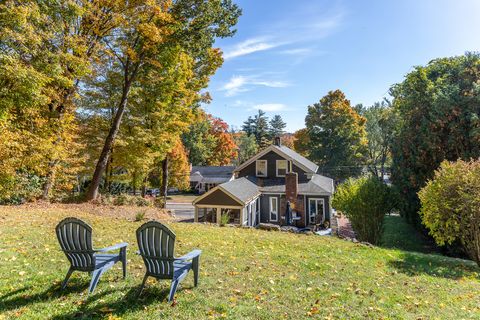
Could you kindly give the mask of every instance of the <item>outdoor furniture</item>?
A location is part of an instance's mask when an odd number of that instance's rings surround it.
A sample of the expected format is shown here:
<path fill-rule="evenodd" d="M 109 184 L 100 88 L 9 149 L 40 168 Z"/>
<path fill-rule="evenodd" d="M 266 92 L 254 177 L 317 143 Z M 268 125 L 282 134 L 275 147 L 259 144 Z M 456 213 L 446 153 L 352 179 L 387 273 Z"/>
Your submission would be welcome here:
<path fill-rule="evenodd" d="M 90 284 L 88 294 L 92 293 L 96 287 L 102 274 L 113 266 L 116 262 L 121 262 L 123 266 L 123 278 L 126 278 L 126 253 L 127 243 L 120 243 L 106 248 L 98 249 L 93 249 L 92 240 L 92 228 L 86 223 L 76 218 L 66 218 L 59 223 L 56 227 L 56 234 L 61 247 L 70 262 L 70 266 L 65 279 L 62 284 L 61 288 L 64 289 L 73 271 L 91 272 L 92 278 Z M 119 250 L 119 252 L 114 254 L 103 253 L 115 250 Z"/>
<path fill-rule="evenodd" d="M 146 272 L 138 295 L 140 295 L 145 285 L 147 278 L 151 276 L 157 279 L 167 279 L 172 280 L 168 301 L 172 301 L 174 297 L 178 285 L 187 275 L 189 270 L 193 269 L 194 277 L 194 286 L 197 286 L 199 274 L 199 258 L 202 250 L 194 250 L 184 256 L 177 258 L 174 257 L 175 234 L 166 226 L 156 221 L 151 221 L 144 224 L 137 229 L 136 233 L 139 249 L 139 253 L 142 257 L 146 268 Z"/>

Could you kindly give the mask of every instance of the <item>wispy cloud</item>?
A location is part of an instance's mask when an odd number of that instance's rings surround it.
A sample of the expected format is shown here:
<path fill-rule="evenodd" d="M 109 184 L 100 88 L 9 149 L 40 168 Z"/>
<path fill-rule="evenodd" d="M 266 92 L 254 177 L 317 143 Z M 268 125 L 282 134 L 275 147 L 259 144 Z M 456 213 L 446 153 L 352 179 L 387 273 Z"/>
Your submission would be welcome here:
<path fill-rule="evenodd" d="M 312 51 L 312 49 L 308 48 L 291 48 L 293 49 L 289 49 L 281 51 L 280 53 L 288 55 L 303 55 L 310 54 Z"/>
<path fill-rule="evenodd" d="M 229 97 L 234 96 L 240 93 L 252 90 L 255 86 L 259 86 L 275 88 L 281 88 L 288 87 L 290 84 L 284 81 L 266 79 L 262 79 L 255 75 L 251 76 L 241 76 L 232 76 L 228 82 L 220 88 L 220 91 L 226 91 L 225 96 Z"/>
<path fill-rule="evenodd" d="M 253 106 L 253 109 L 266 111 L 267 112 L 271 112 L 282 111 L 287 109 L 287 107 L 285 104 L 277 103 L 268 103 L 264 104 L 258 104 Z"/>
<path fill-rule="evenodd" d="M 265 32 L 259 36 L 254 37 L 243 41 L 233 46 L 225 48 L 224 53 L 224 59 L 229 60 L 235 58 L 281 47 L 287 48 L 280 53 L 295 55 L 301 54 L 306 55 L 312 51 L 308 48 L 289 48 L 289 46 L 298 46 L 302 44 L 314 42 L 330 35 L 341 26 L 345 15 L 345 9 L 342 7 L 335 7 L 325 12 L 323 7 L 313 5 L 296 12 L 291 13 L 289 18 L 284 19 L 282 18 L 277 19 L 279 22 L 274 25 L 269 25 L 264 28 Z"/>
<path fill-rule="evenodd" d="M 226 60 L 241 56 L 247 55 L 256 52 L 268 50 L 277 47 L 281 45 L 281 43 L 271 42 L 262 37 L 263 38 L 256 38 L 248 39 L 238 44 L 233 47 L 226 50 L 223 57 Z"/>

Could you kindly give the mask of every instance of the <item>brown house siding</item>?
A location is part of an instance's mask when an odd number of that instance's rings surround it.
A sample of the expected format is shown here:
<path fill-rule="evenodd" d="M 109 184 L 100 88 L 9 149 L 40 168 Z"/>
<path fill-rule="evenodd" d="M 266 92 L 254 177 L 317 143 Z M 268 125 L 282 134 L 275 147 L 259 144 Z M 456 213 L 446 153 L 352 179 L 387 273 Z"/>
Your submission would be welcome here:
<path fill-rule="evenodd" d="M 233 206 L 243 206 L 244 205 L 238 202 L 229 195 L 220 189 L 217 189 L 209 195 L 197 202 L 196 204 L 201 205 L 205 205 L 220 206 L 224 205 Z"/>

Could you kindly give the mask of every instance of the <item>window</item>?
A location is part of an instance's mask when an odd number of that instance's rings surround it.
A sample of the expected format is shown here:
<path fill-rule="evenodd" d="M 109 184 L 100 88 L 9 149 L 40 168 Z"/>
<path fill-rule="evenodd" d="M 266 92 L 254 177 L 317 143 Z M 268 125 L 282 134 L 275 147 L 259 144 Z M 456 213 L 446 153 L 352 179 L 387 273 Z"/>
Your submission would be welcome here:
<path fill-rule="evenodd" d="M 270 197 L 270 221 L 278 221 L 278 201 L 277 197 Z"/>
<path fill-rule="evenodd" d="M 267 160 L 256 160 L 256 176 L 261 177 L 267 177 Z"/>
<path fill-rule="evenodd" d="M 286 160 L 277 160 L 276 163 L 276 176 L 279 177 L 285 177 L 285 176 L 288 171 L 288 161 Z"/>
<path fill-rule="evenodd" d="M 316 221 L 318 215 L 321 215 L 322 221 L 324 217 L 324 199 L 309 199 L 309 224 L 314 224 L 318 221 Z"/>

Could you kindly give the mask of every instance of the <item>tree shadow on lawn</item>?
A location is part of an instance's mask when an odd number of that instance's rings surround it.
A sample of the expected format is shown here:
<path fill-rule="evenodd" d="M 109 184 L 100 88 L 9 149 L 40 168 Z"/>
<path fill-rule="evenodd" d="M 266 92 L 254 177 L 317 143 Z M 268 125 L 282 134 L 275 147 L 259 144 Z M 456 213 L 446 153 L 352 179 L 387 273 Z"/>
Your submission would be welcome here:
<path fill-rule="evenodd" d="M 121 316 L 126 313 L 144 309 L 149 305 L 156 302 L 165 303 L 169 293 L 170 286 L 166 287 L 152 286 L 145 288 L 140 296 L 138 296 L 140 285 L 132 288 L 126 293 L 124 297 L 110 302 L 104 302 L 92 306 L 89 302 L 94 302 L 98 300 L 99 296 L 95 295 L 88 299 L 87 303 L 80 306 L 77 310 L 73 310 L 69 313 L 64 314 L 51 317 L 52 320 L 75 319 L 104 319 L 107 314 L 113 314 L 117 316 Z M 109 290 L 100 294 L 103 296 L 113 292 L 116 290 Z M 189 287 L 182 287 L 185 289 L 193 289 Z M 177 292 L 181 292 L 182 288 L 179 288 Z"/>
<path fill-rule="evenodd" d="M 51 319 L 89 319 L 104 318 L 106 314 L 111 313 L 119 315 L 136 310 L 143 309 L 148 305 L 155 302 L 161 302 L 165 303 L 170 289 L 170 285 L 159 287 L 157 283 L 146 287 L 145 288 L 139 298 L 138 293 L 141 285 L 130 288 L 125 296 L 114 301 L 91 305 L 103 297 L 119 290 L 111 289 L 85 296 L 84 302 L 77 308 L 68 313 L 51 317 Z M 0 313 L 38 303 L 45 302 L 67 301 L 69 295 L 74 294 L 87 293 L 89 282 L 78 279 L 71 279 L 66 289 L 61 290 L 60 283 L 55 283 L 46 290 L 42 292 L 33 294 L 20 294 L 26 291 L 30 290 L 34 287 L 28 286 L 12 291 L 4 295 L 0 296 Z M 176 291 L 178 293 L 186 289 L 188 290 L 194 288 L 189 286 L 182 286 Z"/>
<path fill-rule="evenodd" d="M 457 279 L 465 277 L 479 279 L 480 268 L 472 261 L 465 260 L 446 257 L 434 254 L 426 254 L 410 252 L 406 252 L 402 254 L 401 259 L 387 262 L 388 264 L 400 272 L 411 276 L 415 276 L 424 274 L 436 277 L 441 277 L 451 279 Z"/>
<path fill-rule="evenodd" d="M 62 291 L 60 282 L 55 283 L 43 292 L 31 294 L 26 293 L 21 295 L 18 294 L 31 290 L 34 286 L 29 286 L 23 287 L 0 296 L 0 312 L 3 312 L 14 309 L 41 302 L 46 302 L 55 299 L 65 299 L 68 295 L 73 293 L 77 294 L 83 291 L 86 291 L 89 285 L 89 282 L 82 281 L 82 279 L 71 279 L 68 284 L 67 288 Z M 14 298 L 7 299 L 7 298 L 12 297 Z"/>

